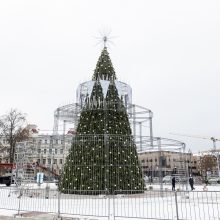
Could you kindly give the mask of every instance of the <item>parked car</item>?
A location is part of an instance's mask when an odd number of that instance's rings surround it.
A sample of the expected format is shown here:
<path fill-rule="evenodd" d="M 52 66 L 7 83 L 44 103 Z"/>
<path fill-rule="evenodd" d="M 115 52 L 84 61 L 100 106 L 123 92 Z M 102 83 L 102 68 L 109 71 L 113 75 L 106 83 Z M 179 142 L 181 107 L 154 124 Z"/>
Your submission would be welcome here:
<path fill-rule="evenodd" d="M 49 180 L 48 176 L 44 175 L 43 177 L 43 181 L 48 181 Z M 35 182 L 37 180 L 37 176 L 35 176 L 34 178 Z"/>
<path fill-rule="evenodd" d="M 55 185 L 57 185 L 58 187 L 59 181 L 58 179 L 57 179 L 54 180 Z"/>
<path fill-rule="evenodd" d="M 211 184 L 220 184 L 220 178 L 218 177 L 212 177 L 208 179 L 208 183 Z"/>
<path fill-rule="evenodd" d="M 163 176 L 162 182 L 165 183 L 171 183 L 172 181 L 173 176 L 168 175 L 164 177 Z M 176 183 L 182 182 L 186 182 L 187 180 L 187 178 L 182 177 L 180 178 L 179 176 L 175 176 Z"/>
<path fill-rule="evenodd" d="M 177 181 L 181 183 L 187 183 L 188 182 L 188 178 L 186 177 L 177 177 Z"/>
<path fill-rule="evenodd" d="M 165 183 L 171 183 L 171 181 L 172 177 L 170 175 L 166 175 L 168 176 L 163 177 L 162 182 Z"/>
<path fill-rule="evenodd" d="M 145 184 L 149 182 L 149 177 L 148 176 L 144 176 L 144 178 Z"/>
<path fill-rule="evenodd" d="M 153 177 L 153 183 L 158 183 L 159 181 L 159 177 Z"/>
<path fill-rule="evenodd" d="M 6 175 L 8 174 L 4 175 L 5 176 L 0 176 L 0 184 L 6 184 L 4 185 L 9 186 L 14 183 L 14 179 L 11 174 Z"/>

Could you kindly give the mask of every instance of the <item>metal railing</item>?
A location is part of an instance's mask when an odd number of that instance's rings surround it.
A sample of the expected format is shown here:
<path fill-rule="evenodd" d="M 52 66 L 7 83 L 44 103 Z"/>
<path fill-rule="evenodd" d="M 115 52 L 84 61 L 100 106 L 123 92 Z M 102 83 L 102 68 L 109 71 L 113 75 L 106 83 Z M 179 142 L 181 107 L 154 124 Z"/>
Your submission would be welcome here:
<path fill-rule="evenodd" d="M 60 217 L 66 215 L 86 217 L 91 217 L 99 219 L 125 219 L 129 218 L 134 219 L 161 219 L 174 220 L 186 219 L 193 220 L 209 220 L 220 219 L 220 191 L 171 191 L 167 190 L 163 191 L 155 190 L 150 190 L 138 193 L 135 190 L 135 193 L 127 191 L 116 191 L 110 195 L 108 191 L 96 192 L 97 191 L 90 192 L 72 191 L 68 194 L 61 193 L 55 189 L 19 189 L 15 187 L 0 187 L 0 209 L 16 210 L 18 215 L 20 215 L 24 212 L 34 212 L 53 213 Z"/>

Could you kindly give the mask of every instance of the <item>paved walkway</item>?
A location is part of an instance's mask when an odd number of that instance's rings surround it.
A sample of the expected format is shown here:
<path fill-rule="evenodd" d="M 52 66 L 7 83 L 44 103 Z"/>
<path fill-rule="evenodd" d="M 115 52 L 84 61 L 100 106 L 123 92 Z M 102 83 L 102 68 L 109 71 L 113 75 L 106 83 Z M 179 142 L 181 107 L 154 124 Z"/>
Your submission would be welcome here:
<path fill-rule="evenodd" d="M 5 216 L 0 216 L 0 220 L 10 220 L 14 219 L 13 220 L 17 219 L 30 220 L 41 220 L 39 219 L 46 220 L 54 220 L 56 219 L 55 216 L 44 214 L 37 214 L 39 215 L 27 216 L 17 216 L 13 217 Z"/>
<path fill-rule="evenodd" d="M 57 218 L 53 216 L 47 215 L 43 215 L 36 217 L 15 217 L 1 216 L 0 214 L 0 220 L 14 220 L 18 219 L 19 220 L 19 219 L 24 220 L 90 220 L 86 218 L 81 219 L 79 218 L 73 218 L 67 217 Z"/>
<path fill-rule="evenodd" d="M 57 218 L 57 216 L 49 214 L 46 214 L 33 212 L 31 213 L 23 213 L 22 216 L 13 216 L 15 217 L 4 216 L 0 215 L 0 220 L 13 220 L 17 219 L 20 220 L 18 219 L 27 220 L 89 220 L 88 218 L 81 218 L 67 217 Z M 92 219 L 90 220 L 95 220 L 96 219 Z"/>

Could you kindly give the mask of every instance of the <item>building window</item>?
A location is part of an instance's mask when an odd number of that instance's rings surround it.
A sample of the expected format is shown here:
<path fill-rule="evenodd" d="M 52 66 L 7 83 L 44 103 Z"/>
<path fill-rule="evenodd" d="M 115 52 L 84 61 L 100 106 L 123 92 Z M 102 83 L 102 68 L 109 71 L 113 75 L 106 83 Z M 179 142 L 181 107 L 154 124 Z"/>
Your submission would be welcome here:
<path fill-rule="evenodd" d="M 52 154 L 52 149 L 49 149 L 49 154 Z"/>
<path fill-rule="evenodd" d="M 58 144 L 58 140 L 56 140 L 56 144 Z"/>
<path fill-rule="evenodd" d="M 49 158 L 48 160 L 48 164 L 51 164 L 51 159 Z"/>
<path fill-rule="evenodd" d="M 45 141 L 45 144 L 47 144 L 47 138 Z"/>
<path fill-rule="evenodd" d="M 59 163 L 62 164 L 63 162 L 62 158 L 61 160 L 60 158 Z"/>
<path fill-rule="evenodd" d="M 60 149 L 60 154 L 63 154 L 63 149 Z"/>
<path fill-rule="evenodd" d="M 40 146 L 42 142 L 40 139 L 38 142 L 38 146 Z"/>
<path fill-rule="evenodd" d="M 55 149 L 55 154 L 57 154 L 57 149 Z"/>
<path fill-rule="evenodd" d="M 50 144 L 53 144 L 53 139 L 50 139 Z"/>
<path fill-rule="evenodd" d="M 46 159 L 43 159 L 43 164 L 46 164 Z"/>
<path fill-rule="evenodd" d="M 53 164 L 57 164 L 57 159 L 54 159 L 53 162 Z"/>
<path fill-rule="evenodd" d="M 39 154 L 41 153 L 41 149 L 39 149 L 37 150 Z"/>
<path fill-rule="evenodd" d="M 47 150 L 45 148 L 44 150 L 44 154 L 46 154 Z"/>
<path fill-rule="evenodd" d="M 61 144 L 64 144 L 64 140 L 61 140 Z"/>

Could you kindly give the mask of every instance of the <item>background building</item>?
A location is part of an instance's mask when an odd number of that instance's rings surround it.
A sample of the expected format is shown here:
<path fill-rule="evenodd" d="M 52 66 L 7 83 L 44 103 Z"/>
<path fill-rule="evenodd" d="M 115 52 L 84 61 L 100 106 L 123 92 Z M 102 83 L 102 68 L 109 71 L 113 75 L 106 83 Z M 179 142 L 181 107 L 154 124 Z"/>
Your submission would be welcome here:
<path fill-rule="evenodd" d="M 144 175 L 149 176 L 157 177 L 161 174 L 159 173 L 162 172 L 162 176 L 171 175 L 175 173 L 175 174 L 180 175 L 187 169 L 188 169 L 188 174 L 198 175 L 199 173 L 199 164 L 200 158 L 196 156 L 195 156 L 190 152 L 186 153 L 177 151 L 167 151 L 161 150 L 163 151 L 147 151 L 139 152 L 138 155 L 144 174 Z"/>
<path fill-rule="evenodd" d="M 36 125 L 27 125 L 31 132 L 29 139 L 25 141 L 16 144 L 15 163 L 18 170 L 24 175 L 28 175 L 28 177 L 34 177 L 38 171 L 43 171 L 47 175 L 59 175 L 60 171 L 71 146 L 72 141 L 74 134 L 70 129 L 65 135 L 61 135 L 39 134 Z M 2 173 L 7 172 L 5 165 L 9 162 L 8 157 L 9 159 L 9 145 L 4 137 L 0 137 L 0 164 L 2 164 Z"/>

